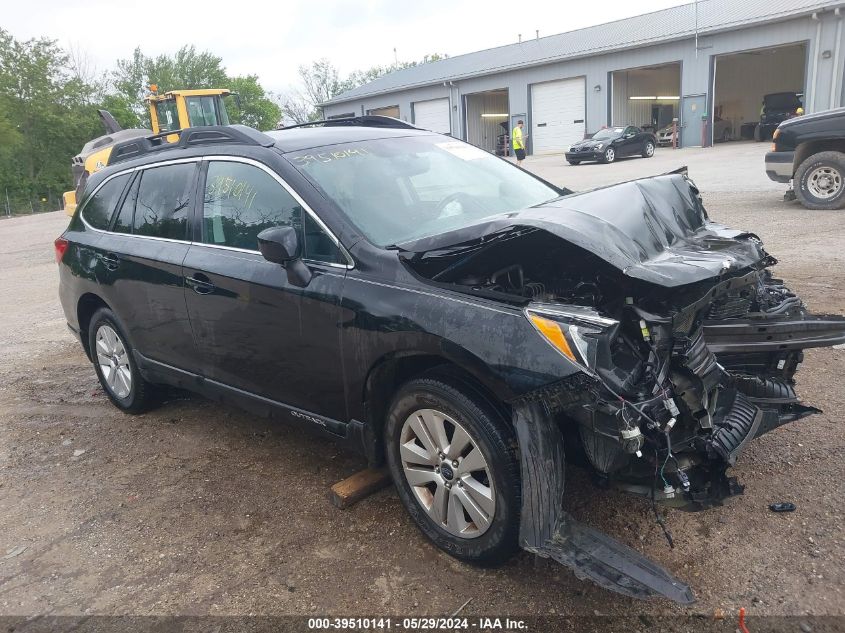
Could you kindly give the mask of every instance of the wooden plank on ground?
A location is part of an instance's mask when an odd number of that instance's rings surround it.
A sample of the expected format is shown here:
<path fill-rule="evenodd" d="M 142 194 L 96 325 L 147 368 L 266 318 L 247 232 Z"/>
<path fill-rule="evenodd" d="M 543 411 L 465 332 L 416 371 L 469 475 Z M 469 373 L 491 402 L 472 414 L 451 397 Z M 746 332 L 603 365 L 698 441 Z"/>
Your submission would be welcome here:
<path fill-rule="evenodd" d="M 391 483 L 391 479 L 387 469 L 375 469 L 367 468 L 335 484 L 331 488 L 330 497 L 332 504 L 341 509 L 345 509 L 364 498 L 385 487 Z"/>

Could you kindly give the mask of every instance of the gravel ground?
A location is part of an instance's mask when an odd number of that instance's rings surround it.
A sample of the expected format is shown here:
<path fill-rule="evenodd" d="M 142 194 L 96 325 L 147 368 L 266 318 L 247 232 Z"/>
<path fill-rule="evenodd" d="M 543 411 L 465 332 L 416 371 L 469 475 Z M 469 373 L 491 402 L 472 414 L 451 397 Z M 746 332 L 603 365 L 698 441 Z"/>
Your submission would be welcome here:
<path fill-rule="evenodd" d="M 664 614 L 731 614 L 745 606 L 751 615 L 845 615 L 845 537 L 842 502 L 845 498 L 844 349 L 809 350 L 797 385 L 805 400 L 826 412 L 773 432 L 751 444 L 733 473 L 747 485 L 745 495 L 720 508 L 699 513 L 665 512 L 677 545 L 670 551 L 644 501 L 595 487 L 581 470 L 569 468 L 567 505 L 575 515 L 651 556 L 693 587 L 698 601 L 687 609 L 662 601 L 639 602 L 603 591 L 552 562 L 522 553 L 499 569 L 481 570 L 464 565 L 435 549 L 411 524 L 391 487 L 344 511 L 327 501 L 328 487 L 364 466 L 358 458 L 343 454 L 332 444 L 190 395 L 177 394 L 157 411 L 136 417 L 123 415 L 107 402 L 81 349 L 66 329 L 57 297 L 57 278 L 51 243 L 67 223 L 61 212 L 0 221 L 0 475 L 0 615 L 161 614 L 200 615 L 245 614 L 450 614 L 471 598 L 465 614 L 654 616 Z M 611 165 L 566 166 L 561 157 L 528 158 L 525 167 L 576 190 L 689 165 L 714 219 L 757 232 L 782 263 L 776 269 L 816 312 L 845 313 L 845 213 L 811 212 L 781 201 L 782 189 L 762 175 L 762 144 L 738 144 L 707 150 L 660 150 L 652 160 L 630 159 Z M 772 514 L 767 504 L 791 500 L 799 508 L 792 514 Z"/>

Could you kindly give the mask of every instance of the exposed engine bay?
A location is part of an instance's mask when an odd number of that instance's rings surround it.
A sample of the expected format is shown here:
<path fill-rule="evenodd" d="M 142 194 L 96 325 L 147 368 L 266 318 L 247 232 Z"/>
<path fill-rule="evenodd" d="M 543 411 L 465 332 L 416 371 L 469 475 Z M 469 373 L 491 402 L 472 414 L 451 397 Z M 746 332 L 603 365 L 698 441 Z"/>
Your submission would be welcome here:
<path fill-rule="evenodd" d="M 537 393 L 526 394 L 516 405 L 542 404 L 545 417 L 553 418 L 569 452 L 576 445 L 596 475 L 612 486 L 690 511 L 705 508 L 743 491 L 743 486 L 727 472 L 750 440 L 781 425 L 819 411 L 798 401 L 794 378 L 806 348 L 845 343 L 845 317 L 814 315 L 771 269 L 776 263 L 756 236 L 709 222 L 695 186 L 680 174 L 644 180 L 564 198 L 557 203 L 482 228 L 482 236 L 445 246 L 430 239 L 409 246 L 401 255 L 409 267 L 438 286 L 519 306 L 541 335 L 580 371 Z M 532 525 L 525 529 L 524 547 L 564 562 L 579 558 L 558 545 L 576 538 L 557 513 L 557 526 L 549 527 L 549 508 L 523 508 Z M 575 560 L 571 565 L 603 585 L 619 591 L 616 564 L 593 573 Z M 540 414 L 526 426 L 517 426 L 521 439 L 544 450 L 557 440 L 534 437 Z M 670 581 L 642 572 L 666 590 L 645 588 L 684 602 L 688 596 Z M 629 587 L 623 593 L 641 595 Z"/>

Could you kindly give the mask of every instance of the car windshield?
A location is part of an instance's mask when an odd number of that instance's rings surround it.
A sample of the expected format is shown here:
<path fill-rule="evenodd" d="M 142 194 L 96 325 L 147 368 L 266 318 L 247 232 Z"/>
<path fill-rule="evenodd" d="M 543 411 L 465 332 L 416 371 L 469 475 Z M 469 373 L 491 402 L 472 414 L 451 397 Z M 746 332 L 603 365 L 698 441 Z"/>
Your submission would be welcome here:
<path fill-rule="evenodd" d="M 615 138 L 619 136 L 624 132 L 624 128 L 619 127 L 617 128 L 609 128 L 600 130 L 594 134 L 592 138 L 596 140 L 611 139 Z"/>
<path fill-rule="evenodd" d="M 479 148 L 444 136 L 427 135 L 384 139 L 334 145 L 287 154 L 287 159 L 344 212 L 351 222 L 374 244 L 384 247 L 469 226 L 485 218 L 533 206 L 561 196 L 560 192 L 542 181 Z"/>

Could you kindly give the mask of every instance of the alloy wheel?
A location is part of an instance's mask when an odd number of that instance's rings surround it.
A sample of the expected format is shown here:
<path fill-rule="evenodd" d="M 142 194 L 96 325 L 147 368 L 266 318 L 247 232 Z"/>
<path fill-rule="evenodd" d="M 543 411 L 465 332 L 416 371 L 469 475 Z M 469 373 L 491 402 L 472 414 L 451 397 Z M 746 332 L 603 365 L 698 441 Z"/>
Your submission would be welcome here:
<path fill-rule="evenodd" d="M 654 144 L 650 142 L 648 142 L 645 147 L 645 153 L 647 157 L 649 157 L 653 156 L 655 149 Z"/>
<path fill-rule="evenodd" d="M 605 158 L 606 162 L 613 162 L 615 159 L 615 150 L 612 148 L 608 148 L 605 152 Z"/>
<path fill-rule="evenodd" d="M 111 326 L 104 324 L 98 328 L 95 336 L 97 361 L 106 385 L 113 395 L 120 399 L 127 398 L 131 392 L 132 386 L 132 373 L 126 348 L 121 338 Z"/>
<path fill-rule="evenodd" d="M 840 192 L 843 186 L 842 175 L 837 169 L 827 166 L 821 166 L 814 169 L 807 175 L 806 182 L 807 188 L 812 195 L 818 199 L 827 200 L 835 198 Z"/>
<path fill-rule="evenodd" d="M 400 454 L 403 473 L 416 499 L 434 523 L 452 535 L 467 539 L 479 537 L 487 531 L 495 517 L 496 504 L 492 472 L 477 443 L 461 425 L 447 414 L 433 409 L 419 409 L 410 414 L 403 425 L 400 437 Z"/>

